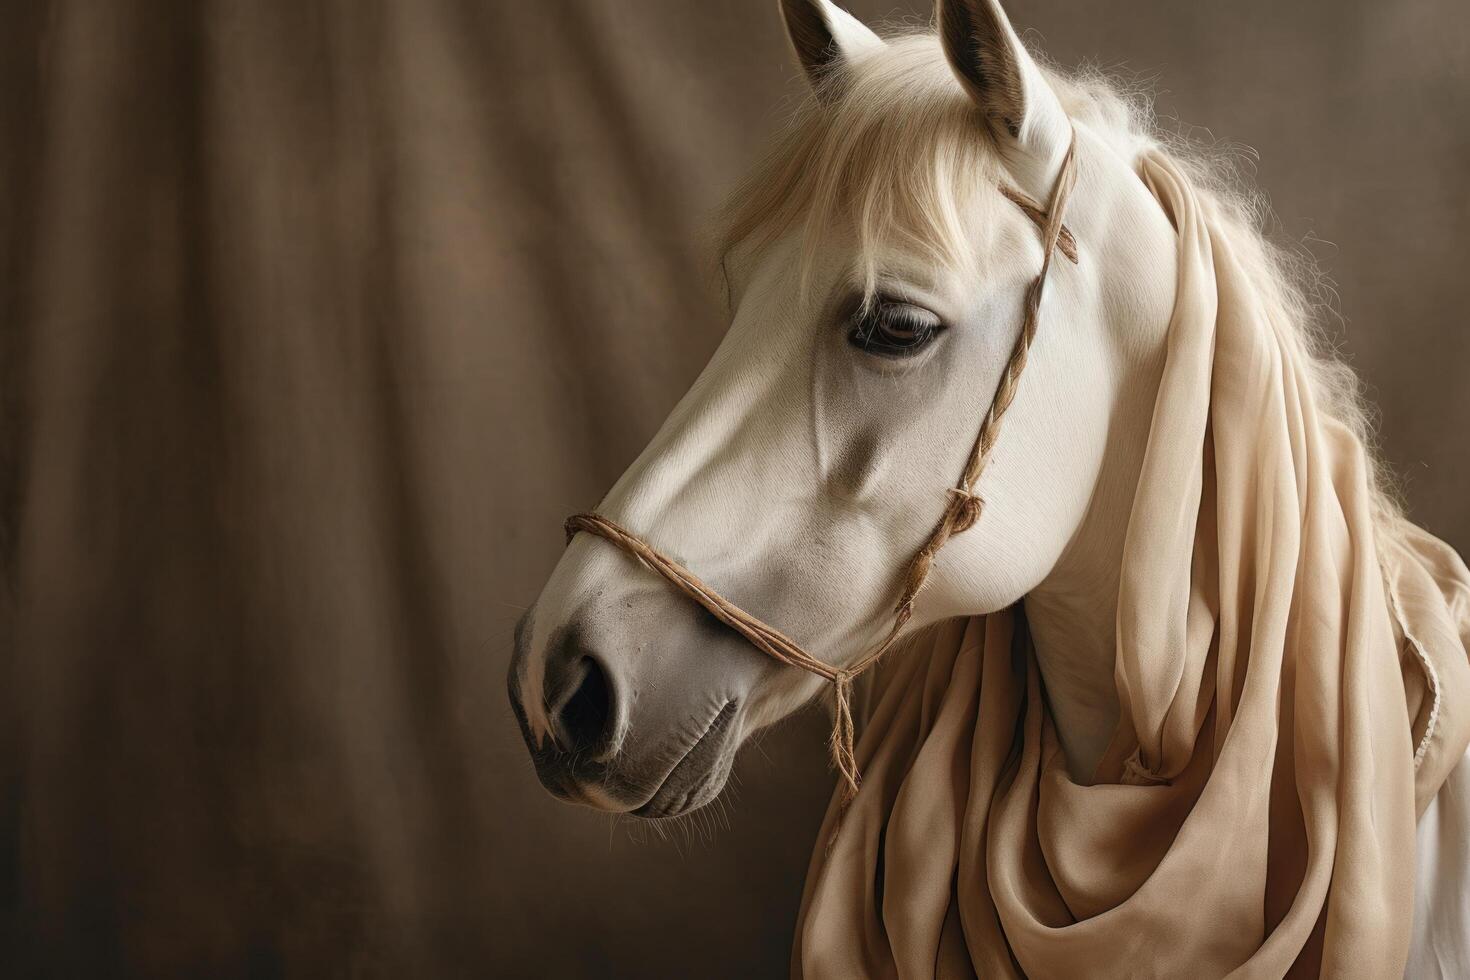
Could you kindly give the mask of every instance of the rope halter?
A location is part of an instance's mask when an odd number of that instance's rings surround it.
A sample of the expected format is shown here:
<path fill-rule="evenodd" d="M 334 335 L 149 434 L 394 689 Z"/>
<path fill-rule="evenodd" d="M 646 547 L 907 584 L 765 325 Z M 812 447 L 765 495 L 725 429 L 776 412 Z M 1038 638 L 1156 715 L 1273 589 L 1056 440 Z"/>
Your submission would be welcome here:
<path fill-rule="evenodd" d="M 1040 304 L 1056 250 L 1060 249 L 1075 262 L 1075 243 L 1063 225 L 1063 213 L 1075 181 L 1075 133 L 1044 212 L 1011 191 L 1004 190 L 1042 229 L 1043 263 L 1025 293 L 1022 326 L 1004 373 L 957 484 L 948 490 L 948 501 L 940 521 L 908 564 L 890 630 L 879 644 L 847 666 L 836 667 L 812 655 L 785 634 L 727 600 L 689 570 L 615 522 L 595 512 L 576 513 L 564 522 L 568 541 L 580 531 L 601 537 L 651 569 L 765 654 L 786 665 L 806 670 L 832 683 L 835 697 L 835 718 L 830 743 L 832 761 L 842 781 L 839 812 L 843 811 L 859 790 L 861 779 L 855 751 L 855 730 L 851 705 L 852 682 L 893 647 L 912 615 L 913 604 L 928 579 L 936 555 L 952 536 L 966 531 L 980 519 L 984 503 L 974 490 L 998 437 L 1004 416 L 1013 402 L 1037 329 Z"/>

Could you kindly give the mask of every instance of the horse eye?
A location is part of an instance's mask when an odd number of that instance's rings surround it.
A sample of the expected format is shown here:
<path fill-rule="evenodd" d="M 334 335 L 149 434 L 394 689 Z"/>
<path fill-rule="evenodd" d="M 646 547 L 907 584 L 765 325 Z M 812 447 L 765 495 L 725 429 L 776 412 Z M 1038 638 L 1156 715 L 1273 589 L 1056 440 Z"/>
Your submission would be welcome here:
<path fill-rule="evenodd" d="M 916 354 L 930 343 L 943 330 L 943 325 L 937 316 L 925 309 L 901 302 L 880 301 L 855 313 L 850 324 L 848 339 L 853 346 L 869 353 L 887 357 L 904 357 Z"/>

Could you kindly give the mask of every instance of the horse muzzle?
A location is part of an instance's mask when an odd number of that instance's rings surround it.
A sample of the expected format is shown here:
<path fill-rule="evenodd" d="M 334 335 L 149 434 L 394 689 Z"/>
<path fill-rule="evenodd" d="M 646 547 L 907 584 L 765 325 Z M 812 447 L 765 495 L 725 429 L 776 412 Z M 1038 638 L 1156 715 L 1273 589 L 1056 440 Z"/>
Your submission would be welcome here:
<path fill-rule="evenodd" d="M 674 817 L 712 801 L 724 786 L 743 735 L 743 695 L 767 667 L 741 650 L 735 658 L 716 656 L 711 646 L 743 646 L 740 638 L 710 630 L 706 624 L 682 622 L 697 618 L 686 604 L 673 603 L 666 594 L 652 590 L 648 597 L 664 620 L 652 638 L 639 625 L 649 611 L 628 600 L 580 611 L 549 632 L 541 649 L 532 649 L 534 607 L 516 628 L 516 648 L 508 678 L 508 697 L 540 782 L 556 798 L 602 810 L 651 818 Z"/>

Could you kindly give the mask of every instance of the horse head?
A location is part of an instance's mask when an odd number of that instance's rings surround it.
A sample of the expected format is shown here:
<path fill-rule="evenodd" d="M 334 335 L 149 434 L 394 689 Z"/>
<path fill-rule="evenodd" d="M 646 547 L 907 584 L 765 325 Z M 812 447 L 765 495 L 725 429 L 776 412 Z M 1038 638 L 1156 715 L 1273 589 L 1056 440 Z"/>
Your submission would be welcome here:
<path fill-rule="evenodd" d="M 1116 104 L 1106 105 L 1036 64 L 994 1 L 940 0 L 936 32 L 881 39 L 828 0 L 782 0 L 789 35 L 812 92 L 789 131 L 732 200 L 724 253 L 735 312 L 722 345 L 671 416 L 596 509 L 691 569 L 718 591 L 837 667 L 853 662 L 888 632 L 906 564 L 934 527 L 993 401 L 1020 331 L 1025 293 L 1042 260 L 1041 215 L 1075 135 L 1076 186 L 1066 215 L 1065 252 L 1040 304 L 1038 333 L 1000 441 L 976 489 L 984 505 L 980 520 L 946 546 L 906 628 L 999 609 L 1024 599 L 1048 610 L 1055 629 L 1091 630 L 1086 610 L 1115 596 L 1121 516 L 1138 473 L 1174 290 L 1174 229 L 1133 168 L 1147 141 Z M 744 738 L 788 714 L 823 690 L 820 678 L 777 663 L 624 553 L 588 534 L 575 536 L 518 631 L 508 686 L 541 782 L 557 796 L 599 808 L 656 817 L 680 814 L 716 797 Z M 1064 743 L 1084 770 L 1102 750 L 1117 714 L 1107 645 L 1094 643 L 1048 671 L 1060 697 Z"/>

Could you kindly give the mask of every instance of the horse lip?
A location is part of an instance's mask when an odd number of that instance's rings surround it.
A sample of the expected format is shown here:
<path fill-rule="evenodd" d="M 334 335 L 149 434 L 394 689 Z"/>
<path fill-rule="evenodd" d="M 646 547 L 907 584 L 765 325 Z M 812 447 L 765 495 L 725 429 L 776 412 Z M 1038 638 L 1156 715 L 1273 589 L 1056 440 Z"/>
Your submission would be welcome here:
<path fill-rule="evenodd" d="M 684 805 L 700 785 L 680 787 L 676 779 L 695 763 L 704 762 L 706 757 L 716 753 L 736 713 L 737 701 L 732 699 L 725 702 L 711 720 L 702 734 L 683 754 L 664 778 L 646 802 L 631 811 L 634 816 L 655 818 L 675 816 L 684 811 Z M 677 806 L 669 808 L 675 797 L 682 794 L 683 798 L 679 800 Z"/>

